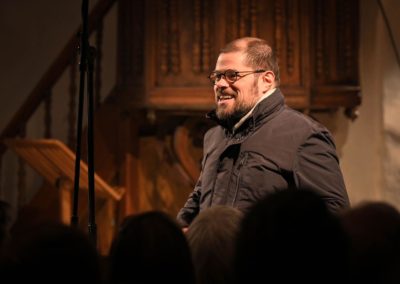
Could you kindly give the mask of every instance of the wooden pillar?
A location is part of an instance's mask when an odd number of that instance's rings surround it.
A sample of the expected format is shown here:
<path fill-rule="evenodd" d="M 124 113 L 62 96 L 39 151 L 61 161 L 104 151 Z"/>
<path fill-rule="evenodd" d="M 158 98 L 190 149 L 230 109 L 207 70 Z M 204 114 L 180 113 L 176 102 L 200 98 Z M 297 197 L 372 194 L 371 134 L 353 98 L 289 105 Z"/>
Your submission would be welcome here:
<path fill-rule="evenodd" d="M 72 192 L 73 186 L 73 185 L 70 179 L 64 177 L 60 177 L 56 183 L 57 188 L 59 193 L 60 211 L 60 218 L 61 222 L 68 225 L 71 223 L 72 210 L 73 190 Z"/>

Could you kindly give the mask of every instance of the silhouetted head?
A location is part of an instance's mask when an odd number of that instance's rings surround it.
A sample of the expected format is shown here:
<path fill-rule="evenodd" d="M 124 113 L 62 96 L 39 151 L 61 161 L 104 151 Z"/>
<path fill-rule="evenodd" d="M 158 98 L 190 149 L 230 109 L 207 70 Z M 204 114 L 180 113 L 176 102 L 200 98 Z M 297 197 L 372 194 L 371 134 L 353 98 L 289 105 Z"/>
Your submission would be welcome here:
<path fill-rule="evenodd" d="M 86 234 L 76 228 L 62 224 L 54 223 L 47 223 L 32 228 L 23 235 L 13 236 L 12 245 L 14 249 L 12 254 L 16 272 L 14 280 L 18 283 L 24 283 L 18 281 L 44 283 L 100 283 L 99 257 L 95 247 Z"/>
<path fill-rule="evenodd" d="M 269 195 L 254 206 L 244 218 L 239 236 L 236 263 L 237 278 L 239 283 L 252 283 L 258 279 L 272 283 L 335 283 L 343 278 L 346 273 L 347 244 L 344 233 L 339 223 L 328 210 L 326 204 L 316 193 L 306 190 L 284 190 Z"/>
<path fill-rule="evenodd" d="M 395 207 L 385 202 L 366 202 L 344 212 L 341 217 L 342 223 L 351 240 L 351 252 L 350 257 L 351 273 L 352 279 L 364 283 L 400 283 L 400 213 Z"/>
<path fill-rule="evenodd" d="M 214 283 L 219 284 L 228 283 L 232 283 L 234 279 L 233 270 L 233 262 L 235 251 L 237 236 L 242 215 L 241 211 L 235 208 L 226 206 L 215 206 L 201 211 L 191 224 L 186 235 L 188 239 L 192 254 L 193 261 L 196 272 L 197 284 L 205 283 L 210 284 Z"/>
<path fill-rule="evenodd" d="M 9 237 L 10 232 L 11 218 L 11 207 L 9 203 L 5 201 L 1 200 L 0 201 L 0 249 L 2 249 L 3 245 L 9 240 L 10 236 Z"/>
<path fill-rule="evenodd" d="M 110 252 L 110 281 L 117 284 L 122 283 L 194 283 L 194 272 L 189 247 L 186 239 L 180 228 L 171 217 L 162 212 L 154 211 L 150 212 L 129 216 L 124 219 L 118 233 L 113 241 Z"/>

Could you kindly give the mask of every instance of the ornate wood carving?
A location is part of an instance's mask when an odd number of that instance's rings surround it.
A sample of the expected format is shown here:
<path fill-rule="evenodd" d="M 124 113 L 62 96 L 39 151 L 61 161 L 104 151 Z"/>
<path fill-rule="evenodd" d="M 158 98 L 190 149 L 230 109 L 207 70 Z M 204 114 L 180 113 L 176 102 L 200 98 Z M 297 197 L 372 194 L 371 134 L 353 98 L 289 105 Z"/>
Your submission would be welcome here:
<path fill-rule="evenodd" d="M 171 57 L 170 68 L 173 74 L 179 74 L 181 70 L 180 61 L 180 43 L 179 28 L 178 19 L 179 21 L 178 5 L 177 0 L 170 0 L 171 3 L 170 8 L 170 15 L 171 19 L 168 21 L 170 21 L 169 30 L 168 30 L 170 38 L 170 55 Z"/>
<path fill-rule="evenodd" d="M 313 76 L 311 81 L 312 87 L 311 92 L 310 103 L 311 109 L 330 109 L 342 106 L 346 108 L 355 108 L 361 103 L 360 90 L 358 74 L 358 1 L 332 0 L 325 1 L 314 1 L 314 10 L 313 27 L 315 27 L 315 32 L 311 33 L 311 54 L 315 54 L 314 59 L 311 63 L 311 68 Z"/>
<path fill-rule="evenodd" d="M 193 183 L 193 187 L 199 176 L 201 167 L 202 149 L 203 137 L 206 131 L 212 125 L 205 120 L 198 117 L 193 117 L 187 119 L 182 125 L 178 126 L 175 130 L 173 142 L 173 149 L 178 160 L 183 169 Z"/>
<path fill-rule="evenodd" d="M 210 10 L 210 1 L 208 0 L 203 0 L 201 3 L 203 4 L 202 17 L 202 26 L 203 30 L 202 37 L 202 61 L 201 59 L 202 67 L 201 72 L 206 72 L 210 71 L 211 67 L 211 48 L 210 50 L 211 44 L 210 31 L 213 27 L 211 21 L 212 19 L 208 16 L 211 15 L 207 12 Z"/>
<path fill-rule="evenodd" d="M 202 47 L 201 43 L 202 35 L 202 9 L 201 0 L 195 0 L 194 3 L 194 31 L 193 52 L 193 71 L 196 73 L 200 72 L 201 68 L 201 53 Z"/>
<path fill-rule="evenodd" d="M 161 63 L 161 70 L 164 75 L 168 75 L 172 74 L 176 75 L 179 74 L 181 68 L 180 65 L 180 58 L 179 35 L 179 24 L 178 26 L 179 17 L 177 0 L 166 0 L 161 7 L 161 13 L 162 28 L 161 30 L 162 34 Z"/>
<path fill-rule="evenodd" d="M 324 20 L 326 18 L 324 14 L 325 11 L 324 6 L 325 1 L 316 1 L 316 7 L 315 5 L 316 13 L 315 12 L 316 16 L 315 24 L 316 34 L 317 36 L 315 41 L 316 43 L 316 51 L 315 56 L 316 62 L 315 66 L 316 66 L 315 70 L 316 78 L 317 80 L 323 78 L 323 73 L 325 69 L 324 62 L 324 54 L 325 48 L 323 38 L 324 33 L 325 35 Z"/>
<path fill-rule="evenodd" d="M 235 0 L 227 0 L 225 4 L 222 9 L 227 11 L 225 15 L 225 22 L 227 23 L 225 29 L 225 36 L 224 41 L 227 42 L 231 41 L 234 38 L 238 37 L 238 22 L 239 16 L 234 12 L 238 10 L 237 6 L 239 1 Z"/>
<path fill-rule="evenodd" d="M 280 61 L 281 73 L 281 87 L 285 94 L 289 105 L 298 109 L 315 109 L 345 107 L 354 107 L 360 104 L 358 74 L 358 1 L 334 0 L 319 1 L 315 0 L 222 0 L 218 1 L 204 0 L 157 0 L 139 1 L 121 0 L 120 5 L 120 35 L 120 52 L 119 61 L 122 79 L 118 89 L 122 91 L 132 107 L 145 107 L 159 109 L 208 109 L 213 106 L 213 95 L 206 77 L 212 69 L 219 49 L 230 40 L 242 36 L 257 36 L 267 39 L 275 50 Z M 142 68 L 143 76 L 133 75 L 132 68 Z M 144 70 L 142 62 L 138 64 L 140 58 L 147 63 Z"/>
<path fill-rule="evenodd" d="M 163 36 L 160 47 L 161 58 L 160 62 L 160 66 L 162 74 L 168 74 L 169 64 L 168 60 L 169 50 L 168 25 L 164 23 L 161 27 L 161 31 Z M 162 21 L 166 23 L 168 20 L 169 1 L 165 1 L 160 12 Z"/>
<path fill-rule="evenodd" d="M 276 1 L 275 4 L 275 24 L 276 22 L 275 31 L 275 48 L 276 56 L 281 59 L 283 52 L 284 30 L 284 24 L 283 26 L 284 20 L 283 9 L 284 9 L 283 5 L 283 1 Z"/>
<path fill-rule="evenodd" d="M 210 32 L 210 27 L 211 23 L 208 11 L 210 6 L 209 0 L 194 0 L 194 5 L 193 9 L 194 15 L 194 20 L 193 49 L 192 47 L 193 56 L 192 69 L 194 73 L 200 73 L 209 71 L 211 67 Z"/>
<path fill-rule="evenodd" d="M 202 154 L 202 148 L 203 136 L 205 132 L 212 124 L 204 118 L 198 116 L 174 115 L 167 112 L 153 112 L 151 121 L 148 121 L 144 113 L 143 116 L 137 117 L 135 123 L 142 125 L 135 147 L 137 154 L 138 163 L 135 172 L 137 171 L 135 191 L 137 191 L 135 202 L 135 208 L 138 212 L 154 209 L 162 210 L 168 212 L 174 217 L 186 200 L 188 195 L 192 190 L 199 176 Z"/>
<path fill-rule="evenodd" d="M 357 27 L 355 25 L 353 20 L 354 14 L 358 10 L 351 6 L 355 4 L 350 1 L 339 1 L 338 4 L 338 15 L 337 19 L 338 25 L 338 43 L 337 47 L 338 49 L 338 54 L 342 56 L 342 59 L 338 61 L 338 73 L 342 75 L 342 80 L 351 82 L 355 83 L 354 74 L 357 74 L 357 70 L 358 66 L 355 66 L 353 57 L 358 55 L 354 51 L 354 47 L 357 46 L 357 42 L 358 40 L 356 31 Z"/>
<path fill-rule="evenodd" d="M 253 36 L 257 36 L 258 34 L 258 11 L 257 7 L 258 1 L 254 0 L 253 0 L 251 1 L 250 2 L 250 9 L 249 13 L 250 19 L 250 35 Z"/>
<path fill-rule="evenodd" d="M 358 65 L 357 61 L 358 51 L 358 24 L 356 20 L 358 19 L 358 1 L 346 1 L 342 0 L 336 1 L 331 0 L 329 1 L 315 1 L 315 25 L 316 32 L 314 36 L 316 58 L 315 65 L 315 81 L 318 85 L 322 84 L 331 85 L 358 85 Z"/>
<path fill-rule="evenodd" d="M 303 47 L 302 39 L 305 35 L 305 31 L 302 30 L 302 25 L 300 16 L 301 14 L 300 5 L 298 1 L 275 1 L 275 50 L 280 63 L 282 82 L 283 85 L 299 86 L 305 85 L 300 75 L 302 72 L 301 67 L 301 62 L 304 62 L 302 56 L 300 49 Z"/>
<path fill-rule="evenodd" d="M 229 0 L 225 1 L 220 1 L 224 3 L 224 8 L 227 12 L 225 21 L 226 22 L 225 37 L 225 43 L 230 41 L 237 37 L 252 36 L 256 36 L 258 33 L 258 25 L 259 11 L 258 6 L 260 3 L 260 1 L 252 0 Z"/>
<path fill-rule="evenodd" d="M 294 67 L 295 61 L 295 53 L 294 55 L 295 50 L 294 46 L 295 42 L 295 35 L 299 33 L 295 33 L 295 26 L 297 26 L 298 22 L 294 21 L 298 18 L 297 16 L 298 14 L 294 6 L 297 2 L 288 2 L 286 13 L 287 24 L 286 29 L 287 33 L 286 34 L 287 47 L 286 48 L 286 67 L 287 73 L 290 77 L 291 76 L 293 75 L 295 66 Z"/>
<path fill-rule="evenodd" d="M 256 36 L 257 34 L 257 16 L 256 1 L 252 0 L 248 1 L 240 0 L 239 2 L 238 13 L 237 13 L 239 21 L 239 35 L 240 37 L 247 36 Z"/>

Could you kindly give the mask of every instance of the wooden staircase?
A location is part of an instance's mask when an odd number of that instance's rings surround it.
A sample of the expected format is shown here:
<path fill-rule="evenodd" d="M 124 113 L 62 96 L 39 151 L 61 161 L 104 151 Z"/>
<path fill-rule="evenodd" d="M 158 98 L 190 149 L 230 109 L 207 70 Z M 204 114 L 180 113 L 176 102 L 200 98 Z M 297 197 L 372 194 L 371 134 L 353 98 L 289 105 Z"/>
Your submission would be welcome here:
<path fill-rule="evenodd" d="M 27 139 L 8 139 L 3 142 L 43 177 L 48 185 L 57 189 L 58 197 L 55 201 L 58 205 L 58 214 L 55 214 L 64 224 L 70 224 L 72 214 L 73 202 L 73 185 L 75 177 L 75 155 L 65 144 L 58 140 L 52 139 L 39 139 L 35 140 Z M 97 220 L 102 226 L 108 223 L 108 228 L 101 228 L 105 229 L 98 242 L 103 251 L 107 249 L 107 244 L 111 242 L 113 236 L 115 217 L 112 210 L 108 210 L 115 207 L 115 203 L 119 202 L 122 198 L 124 194 L 124 188 L 113 188 L 98 175 L 95 173 L 95 194 L 97 201 L 103 206 L 97 206 L 97 214 L 103 219 Z M 88 166 L 81 160 L 80 167 L 80 172 L 79 187 L 87 196 L 88 192 Z M 87 208 L 87 204 L 82 205 L 78 217 L 82 220 L 88 220 L 88 211 L 82 208 Z M 85 225 L 81 223 L 81 228 Z M 79 192 L 78 196 L 83 194 Z M 113 219 L 114 222 L 108 222 Z"/>
<path fill-rule="evenodd" d="M 37 193 L 26 203 L 15 205 L 18 209 L 18 217 L 12 229 L 16 233 L 24 231 L 31 226 L 45 221 L 56 221 L 70 223 L 72 208 L 72 200 L 75 160 L 74 145 L 76 141 L 75 129 L 76 117 L 75 113 L 77 92 L 78 49 L 79 39 L 76 35 L 80 32 L 81 26 L 74 35 L 68 41 L 62 50 L 2 132 L 0 136 L 0 156 L 2 160 L 8 148 L 18 155 L 20 163 L 18 176 L 19 194 L 26 190 L 33 190 L 24 182 L 27 164 L 44 179 L 40 189 L 34 189 Z M 115 167 L 114 163 L 108 163 L 108 169 L 104 172 L 104 167 L 100 167 L 95 176 L 96 214 L 96 219 L 98 234 L 98 249 L 103 254 L 107 253 L 118 222 L 120 213 L 118 206 L 125 194 L 124 188 L 115 184 L 115 179 L 113 175 L 117 170 L 109 170 L 110 166 Z M 53 96 L 52 89 L 64 73 L 69 70 L 70 77 L 69 90 L 71 100 L 65 104 L 68 108 L 68 141 L 64 142 L 52 136 L 52 128 L 51 104 Z M 101 56 L 102 46 L 103 20 L 116 2 L 115 0 L 99 0 L 90 12 L 88 24 L 89 33 L 95 35 L 97 53 Z M 81 166 L 78 218 L 81 228 L 86 232 L 88 219 L 87 193 L 88 185 L 87 168 L 84 157 Z M 31 139 L 25 135 L 31 118 L 44 106 L 44 139 Z M 95 71 L 95 79 L 96 111 L 101 110 L 101 103 L 99 98 L 101 83 L 101 64 L 99 56 Z M 106 163 L 110 158 L 107 152 L 103 154 L 96 152 L 99 157 L 99 161 Z M 105 177 L 101 177 L 105 172 L 109 173 Z"/>

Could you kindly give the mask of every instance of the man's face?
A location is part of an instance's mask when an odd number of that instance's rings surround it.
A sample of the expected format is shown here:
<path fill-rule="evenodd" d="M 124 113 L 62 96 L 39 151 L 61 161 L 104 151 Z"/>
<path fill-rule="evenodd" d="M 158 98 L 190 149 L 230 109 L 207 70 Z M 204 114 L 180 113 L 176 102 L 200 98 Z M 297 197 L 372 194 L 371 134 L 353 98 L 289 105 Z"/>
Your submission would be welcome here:
<path fill-rule="evenodd" d="M 215 83 L 214 88 L 216 106 L 216 113 L 218 118 L 222 120 L 231 120 L 235 121 L 240 119 L 244 115 L 253 107 L 261 96 L 258 84 L 260 79 L 258 75 L 251 74 L 242 77 L 238 77 L 238 80 L 232 83 L 227 82 L 226 78 L 223 75 L 220 80 Z M 215 71 L 223 72 L 229 69 L 240 71 L 252 71 L 253 69 L 243 63 L 246 55 L 241 52 L 231 52 L 229 53 L 221 53 L 218 58 L 215 69 Z"/>

